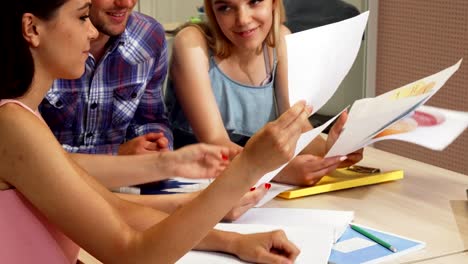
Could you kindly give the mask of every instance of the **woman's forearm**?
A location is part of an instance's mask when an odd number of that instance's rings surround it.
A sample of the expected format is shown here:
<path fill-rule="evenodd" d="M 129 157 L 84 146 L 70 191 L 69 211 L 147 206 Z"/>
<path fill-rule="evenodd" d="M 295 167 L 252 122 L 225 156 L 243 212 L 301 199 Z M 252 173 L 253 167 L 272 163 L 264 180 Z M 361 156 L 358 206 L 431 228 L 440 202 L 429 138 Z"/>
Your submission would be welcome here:
<path fill-rule="evenodd" d="M 144 205 L 152 208 L 158 210 L 163 211 L 169 214 L 175 211 L 195 198 L 200 192 L 195 192 L 193 193 L 182 193 L 178 194 L 158 195 L 144 195 L 122 194 L 116 194 L 121 198 L 125 200 Z"/>
<path fill-rule="evenodd" d="M 156 171 L 156 163 L 158 163 L 160 153 L 141 155 L 122 156 L 102 155 L 78 154 L 69 154 L 71 158 L 90 174 L 90 175 L 94 177 L 102 184 L 108 188 L 116 188 L 124 186 L 128 186 L 156 181 L 167 179 L 170 172 L 166 171 L 165 166 L 159 166 Z"/>
<path fill-rule="evenodd" d="M 198 250 L 209 251 L 215 251 L 227 253 L 234 255 L 236 253 L 234 249 L 233 244 L 234 240 L 239 237 L 239 233 L 230 232 L 213 229 L 208 234 L 194 249 Z"/>

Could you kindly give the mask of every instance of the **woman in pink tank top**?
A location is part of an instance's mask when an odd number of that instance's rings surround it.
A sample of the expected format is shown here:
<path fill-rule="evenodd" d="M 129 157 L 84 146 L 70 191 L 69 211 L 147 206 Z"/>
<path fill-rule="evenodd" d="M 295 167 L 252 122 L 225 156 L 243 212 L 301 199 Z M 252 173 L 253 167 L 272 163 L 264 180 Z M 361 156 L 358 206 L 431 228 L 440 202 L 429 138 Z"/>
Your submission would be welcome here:
<path fill-rule="evenodd" d="M 10 0 L 10 8 L 1 17 L 2 54 L 0 77 L 0 191 L 0 263 L 76 263 L 79 245 L 104 263 L 173 263 L 191 249 L 223 251 L 247 261 L 292 263 L 300 252 L 280 231 L 247 235 L 213 230 L 214 226 L 232 207 L 266 172 L 271 171 L 288 161 L 293 154 L 294 147 L 310 112 L 303 102 L 297 104 L 278 119 L 265 127 L 250 140 L 241 154 L 231 163 L 222 157 L 228 154 L 227 148 L 199 144 L 190 150 L 134 156 L 97 156 L 71 155 L 65 152 L 37 112 L 39 104 L 55 78 L 78 78 L 83 74 L 85 62 L 88 58 L 91 40 L 106 41 L 112 38 L 104 34 L 99 35 L 89 20 L 91 0 Z M 146 176 L 150 174 L 171 174 L 180 163 L 192 170 L 218 176 L 215 182 L 193 200 L 171 215 L 121 199 L 91 177 L 105 175 Z M 109 31 L 124 26 L 130 11 L 137 1 L 93 0 L 93 4 L 107 11 L 92 15 L 101 16 L 113 27 Z"/>

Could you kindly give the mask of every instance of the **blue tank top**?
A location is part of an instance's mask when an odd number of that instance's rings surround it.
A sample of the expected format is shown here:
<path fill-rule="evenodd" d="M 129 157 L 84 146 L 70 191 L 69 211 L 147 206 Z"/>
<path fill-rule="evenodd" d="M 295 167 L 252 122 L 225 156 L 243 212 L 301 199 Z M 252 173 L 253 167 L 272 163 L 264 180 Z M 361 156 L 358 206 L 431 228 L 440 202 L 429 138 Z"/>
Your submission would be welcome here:
<path fill-rule="evenodd" d="M 214 56 L 210 55 L 209 62 L 209 75 L 214 96 L 216 101 L 225 127 L 232 142 L 237 142 L 245 137 L 250 137 L 268 122 L 276 119 L 277 115 L 274 85 L 277 61 L 275 49 L 274 51 L 273 66 L 269 80 L 262 85 L 258 86 L 251 86 L 242 84 L 233 80 L 225 74 L 218 66 L 214 59 Z M 175 95 L 172 82 L 168 79 L 168 84 L 166 92 L 166 102 L 168 109 L 171 125 L 174 130 L 180 130 L 185 133 L 193 135 L 193 130 L 184 115 Z M 176 145 L 178 140 L 175 136 L 179 133 L 174 133 L 174 141 Z M 269 64 L 269 59 L 265 57 L 265 62 Z"/>

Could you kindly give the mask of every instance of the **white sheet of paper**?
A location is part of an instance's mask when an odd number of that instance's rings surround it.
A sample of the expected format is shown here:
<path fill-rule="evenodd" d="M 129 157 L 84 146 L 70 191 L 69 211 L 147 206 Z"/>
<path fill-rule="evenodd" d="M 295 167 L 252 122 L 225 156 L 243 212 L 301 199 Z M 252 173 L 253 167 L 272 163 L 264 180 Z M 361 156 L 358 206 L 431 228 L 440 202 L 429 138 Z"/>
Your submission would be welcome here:
<path fill-rule="evenodd" d="M 462 59 L 455 64 L 437 73 L 388 92 L 377 97 L 358 100 L 352 106 L 348 116 L 348 119 L 341 134 L 335 143 L 324 157 L 330 157 L 340 155 L 345 155 L 370 144 L 372 137 L 392 124 L 401 119 L 409 115 L 433 96 L 459 68 L 462 61 Z M 424 92 L 417 90 L 425 84 L 432 84 L 428 90 Z"/>
<path fill-rule="evenodd" d="M 369 12 L 367 11 L 357 16 L 338 22 L 287 35 L 286 39 L 288 62 L 288 83 L 290 104 L 292 105 L 300 100 L 306 100 L 307 104 L 313 106 L 313 113 L 319 110 L 333 95 L 349 71 L 353 64 L 359 51 L 364 31 L 368 20 Z"/>
<path fill-rule="evenodd" d="M 288 185 L 284 184 L 280 184 L 272 182 L 270 182 L 271 186 L 267 193 L 255 206 L 256 207 L 262 207 L 263 205 L 271 200 L 279 194 L 290 189 L 297 188 L 297 186 Z"/>
<path fill-rule="evenodd" d="M 297 142 L 294 156 L 293 157 L 297 156 L 305 147 L 321 133 L 322 133 L 324 129 L 328 127 L 336 118 L 338 118 L 345 109 L 344 108 L 341 112 L 322 125 L 318 127 L 304 133 L 300 136 Z M 260 185 L 271 181 L 289 162 L 287 162 L 278 168 L 272 171 L 267 173 L 256 183 L 255 187 L 261 186 Z"/>
<path fill-rule="evenodd" d="M 360 237 L 357 237 L 336 243 L 332 248 L 343 253 L 347 253 L 361 249 L 376 245 L 376 243 L 368 239 L 358 238 Z"/>
<path fill-rule="evenodd" d="M 313 209 L 291 208 L 253 208 L 249 210 L 237 220 L 233 223 L 244 224 L 256 224 L 279 225 L 283 225 L 295 227 L 301 227 L 312 228 L 320 226 L 330 226 L 334 231 L 334 241 L 338 240 L 344 232 L 354 217 L 354 211 L 348 211 L 322 210 Z"/>
<path fill-rule="evenodd" d="M 468 112 L 463 112 L 444 109 L 435 107 L 425 106 L 424 105 L 419 107 L 416 111 L 421 113 L 428 114 L 429 122 L 434 122 L 431 124 L 420 125 L 417 121 L 411 121 L 416 127 L 414 130 L 407 132 L 380 137 L 370 140 L 369 145 L 379 141 L 387 139 L 394 139 L 409 142 L 423 146 L 427 148 L 439 151 L 443 150 L 455 140 L 468 126 Z M 407 120 L 413 120 L 412 115 Z"/>
<path fill-rule="evenodd" d="M 294 263 L 303 264 L 313 263 L 322 264 L 326 264 L 330 255 L 333 242 L 333 230 L 325 227 L 307 228 L 308 229 L 280 225 L 276 226 L 267 225 L 235 224 L 218 224 L 215 228 L 220 230 L 231 231 L 246 234 L 271 231 L 280 229 L 284 230 L 289 240 L 293 242 L 302 251 Z M 217 263 L 221 264 L 230 263 L 247 263 L 231 255 L 214 252 L 190 251 L 176 263 L 181 264 L 196 264 L 200 263 L 213 264 Z"/>

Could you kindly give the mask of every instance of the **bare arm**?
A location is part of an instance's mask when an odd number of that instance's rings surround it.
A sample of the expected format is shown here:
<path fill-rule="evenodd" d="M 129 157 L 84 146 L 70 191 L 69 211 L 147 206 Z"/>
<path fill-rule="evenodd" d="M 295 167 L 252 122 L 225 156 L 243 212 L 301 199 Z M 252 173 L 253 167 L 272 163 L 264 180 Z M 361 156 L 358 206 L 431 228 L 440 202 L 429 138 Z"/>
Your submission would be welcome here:
<path fill-rule="evenodd" d="M 159 167 L 161 169 L 151 171 L 150 167 L 154 169 L 158 167 L 156 164 L 159 163 L 161 153 L 155 152 L 154 154 L 142 155 L 115 156 L 109 155 L 95 155 L 71 153 L 68 154 L 79 166 L 86 170 L 89 175 L 93 175 L 100 182 L 105 186 L 109 188 L 113 188 L 138 184 L 167 179 L 172 174 L 163 167 Z M 140 164 L 140 166 L 135 166 L 135 164 Z"/>
<path fill-rule="evenodd" d="M 215 182 L 191 202 L 170 216 L 120 199 L 98 183 L 69 158 L 46 126 L 30 113 L 15 105 L 3 106 L 0 113 L 0 138 L 5 139 L 0 142 L 0 167 L 2 180 L 13 186 L 20 192 L 48 219 L 80 246 L 105 263 L 118 263 L 127 260 L 137 263 L 174 262 L 203 239 L 209 231 L 227 212 L 232 205 L 265 173 L 272 170 L 290 158 L 307 113 L 303 105 L 298 104 L 276 121 L 269 124 L 257 135 L 249 141 L 244 152 L 239 155 Z M 159 224 L 151 225 L 160 220 Z"/>
<path fill-rule="evenodd" d="M 226 148 L 204 144 L 194 144 L 174 151 L 154 152 L 150 154 L 140 155 L 117 156 L 103 155 L 69 154 L 76 163 L 77 163 L 91 175 L 95 177 L 104 185 L 109 188 L 132 185 L 156 181 L 176 176 L 191 178 L 210 178 L 217 177 L 220 173 L 227 165 L 229 161 L 223 161 L 221 157 L 228 155 L 228 151 Z"/>
<path fill-rule="evenodd" d="M 122 194 L 116 194 L 121 198 L 129 201 L 147 206 L 159 210 L 163 211 L 169 214 L 175 211 L 188 203 L 201 193 L 201 191 L 198 192 L 162 195 L 144 195 Z M 266 184 L 254 189 L 246 192 L 243 196 L 222 219 L 230 222 L 236 220 L 251 208 L 255 206 L 266 194 L 270 186 Z"/>
<path fill-rule="evenodd" d="M 237 154 L 242 148 L 231 141 L 226 131 L 215 99 L 212 91 L 210 78 L 208 73 L 209 67 L 209 57 L 207 44 L 205 38 L 199 30 L 193 27 L 187 27 L 177 34 L 174 40 L 172 63 L 170 67 L 170 75 L 173 81 L 178 100 L 188 121 L 193 129 L 194 133 L 199 141 L 229 147 L 232 153 L 230 154 Z"/>
<path fill-rule="evenodd" d="M 286 47 L 285 36 L 291 33 L 287 27 L 283 25 L 281 28 L 280 33 L 279 42 L 277 46 L 277 56 L 278 60 L 276 76 L 275 83 L 275 91 L 278 105 L 278 109 L 280 114 L 284 113 L 290 106 L 288 88 L 288 75 L 287 52 Z"/>
<path fill-rule="evenodd" d="M 144 195 L 124 194 L 118 193 L 116 195 L 125 200 L 135 203 L 140 204 L 159 210 L 163 211 L 169 214 L 175 211 L 195 198 L 199 193 L 198 191 L 193 193 L 170 194 L 166 195 Z"/>

